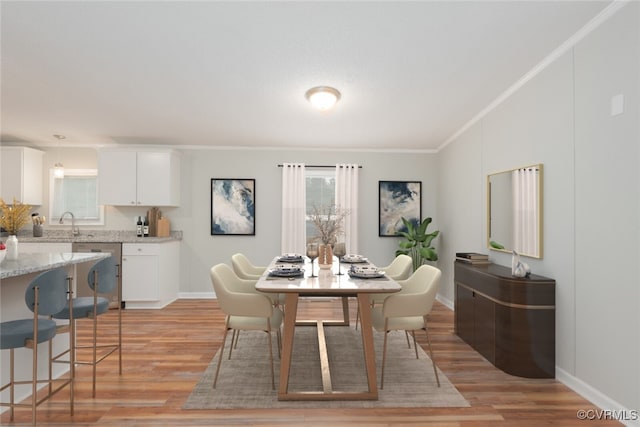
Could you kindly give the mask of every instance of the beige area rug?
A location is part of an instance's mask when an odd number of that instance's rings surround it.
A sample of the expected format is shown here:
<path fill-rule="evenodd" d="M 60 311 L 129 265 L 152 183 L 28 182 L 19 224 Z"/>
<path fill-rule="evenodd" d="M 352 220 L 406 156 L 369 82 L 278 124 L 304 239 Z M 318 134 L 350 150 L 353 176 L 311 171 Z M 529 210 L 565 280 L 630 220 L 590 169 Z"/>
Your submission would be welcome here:
<path fill-rule="evenodd" d="M 231 333 L 228 337 L 216 389 L 211 388 L 218 358 L 218 352 L 185 403 L 182 409 L 291 408 L 376 408 L 425 407 L 466 407 L 471 406 L 449 381 L 443 373 L 439 371 L 441 387 L 437 387 L 431 361 L 420 347 L 417 360 L 413 348 L 409 349 L 403 332 L 391 332 L 389 338 L 384 390 L 379 390 L 379 401 L 277 401 L 277 391 L 272 390 L 268 357 L 267 334 L 263 332 L 242 332 L 237 347 L 232 354 L 232 360 L 227 359 Z M 350 327 L 324 327 L 330 363 L 333 391 L 366 391 L 366 380 L 360 332 Z M 316 327 L 296 327 L 289 391 L 322 390 L 322 384 Z M 382 349 L 383 334 L 374 332 L 379 383 Z M 276 389 L 278 385 L 279 363 L 273 334 Z"/>

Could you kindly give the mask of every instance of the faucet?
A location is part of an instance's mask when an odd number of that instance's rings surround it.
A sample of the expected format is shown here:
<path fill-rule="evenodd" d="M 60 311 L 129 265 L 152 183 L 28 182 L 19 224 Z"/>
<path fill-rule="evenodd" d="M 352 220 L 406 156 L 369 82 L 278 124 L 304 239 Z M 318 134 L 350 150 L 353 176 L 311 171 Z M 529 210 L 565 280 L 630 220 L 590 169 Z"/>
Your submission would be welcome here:
<path fill-rule="evenodd" d="M 66 214 L 69 214 L 71 217 L 71 227 L 72 235 L 77 237 L 80 233 L 79 228 L 75 226 L 75 218 L 73 213 L 69 211 L 65 211 L 61 216 L 59 222 L 59 224 L 63 224 L 63 220 Z"/>

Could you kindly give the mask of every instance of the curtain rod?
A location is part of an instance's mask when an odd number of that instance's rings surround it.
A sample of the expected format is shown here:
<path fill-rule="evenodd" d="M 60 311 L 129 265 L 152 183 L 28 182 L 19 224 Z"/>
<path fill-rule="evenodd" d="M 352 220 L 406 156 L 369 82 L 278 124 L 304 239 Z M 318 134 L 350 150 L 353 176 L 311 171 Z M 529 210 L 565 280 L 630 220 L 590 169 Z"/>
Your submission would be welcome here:
<path fill-rule="evenodd" d="M 305 165 L 305 167 L 312 168 L 334 168 L 337 166 L 335 165 Z M 277 167 L 282 167 L 285 165 L 281 164 L 278 164 Z M 362 168 L 362 166 L 358 164 L 358 168 Z M 340 167 L 342 167 L 341 165 Z"/>

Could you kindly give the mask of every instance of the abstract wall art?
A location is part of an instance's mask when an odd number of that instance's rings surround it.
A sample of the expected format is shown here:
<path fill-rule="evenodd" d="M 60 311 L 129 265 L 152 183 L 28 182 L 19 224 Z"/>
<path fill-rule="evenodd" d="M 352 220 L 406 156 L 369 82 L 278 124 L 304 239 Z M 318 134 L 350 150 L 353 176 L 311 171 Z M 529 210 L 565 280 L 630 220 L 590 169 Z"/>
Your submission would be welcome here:
<path fill-rule="evenodd" d="M 211 235 L 255 235 L 255 179 L 217 179 L 211 178 Z"/>
<path fill-rule="evenodd" d="M 383 237 L 396 236 L 398 231 L 406 231 L 402 221 L 403 217 L 417 225 L 421 223 L 421 181 L 379 181 L 379 236 Z"/>

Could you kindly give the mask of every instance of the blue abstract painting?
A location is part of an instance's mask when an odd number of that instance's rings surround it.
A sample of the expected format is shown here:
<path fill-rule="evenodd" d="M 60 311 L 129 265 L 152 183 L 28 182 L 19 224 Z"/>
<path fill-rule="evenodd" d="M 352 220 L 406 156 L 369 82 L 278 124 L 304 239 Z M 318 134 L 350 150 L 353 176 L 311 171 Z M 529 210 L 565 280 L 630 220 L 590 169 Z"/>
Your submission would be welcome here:
<path fill-rule="evenodd" d="M 421 182 L 401 181 L 379 181 L 379 236 L 396 236 L 398 231 L 407 231 L 402 221 L 403 217 L 416 225 L 421 222 Z"/>
<path fill-rule="evenodd" d="M 255 235 L 255 179 L 211 179 L 211 235 Z"/>

